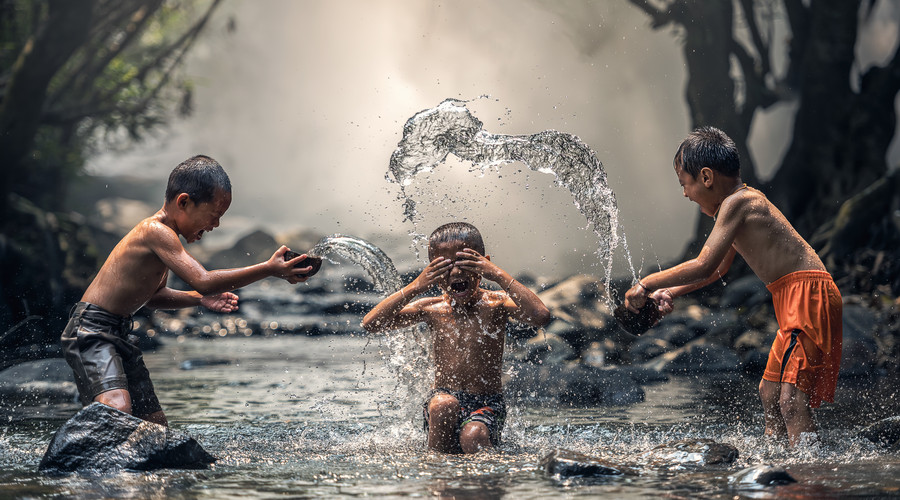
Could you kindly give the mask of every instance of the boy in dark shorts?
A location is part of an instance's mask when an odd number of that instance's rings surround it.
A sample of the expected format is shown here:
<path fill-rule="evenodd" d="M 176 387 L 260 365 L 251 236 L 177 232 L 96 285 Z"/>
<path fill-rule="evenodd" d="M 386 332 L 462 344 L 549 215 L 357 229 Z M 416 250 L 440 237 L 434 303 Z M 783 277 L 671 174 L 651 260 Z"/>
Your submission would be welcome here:
<path fill-rule="evenodd" d="M 61 337 L 65 358 L 73 370 L 82 402 L 86 405 L 96 401 L 152 422 L 168 425 L 155 393 L 140 350 L 128 338 L 132 325 L 131 315 L 142 307 L 172 309 L 201 305 L 216 312 L 230 312 L 237 309 L 238 297 L 230 291 L 270 276 L 284 279 L 291 283 L 306 281 L 310 267 L 294 268 L 306 255 L 285 261 L 284 255 L 288 248 L 283 246 L 266 262 L 242 268 L 208 271 L 185 250 L 179 237 L 183 237 L 188 244 L 199 241 L 203 234 L 219 226 L 220 219 L 231 204 L 231 185 L 228 176 L 216 161 L 206 156 L 197 155 L 179 164 L 170 174 L 164 206 L 156 213 L 138 224 L 116 245 L 78 303 L 73 307 L 69 321 Z M 166 287 L 169 269 L 196 291 L 181 291 Z"/>
<path fill-rule="evenodd" d="M 662 313 L 667 314 L 673 310 L 673 298 L 701 288 L 725 275 L 737 252 L 766 284 L 772 295 L 779 327 L 759 389 L 765 416 L 767 436 L 787 437 L 791 445 L 797 445 L 805 433 L 816 438 L 816 427 L 812 411 L 824 401 L 833 402 L 842 349 L 842 298 L 834 282 L 816 253 L 791 225 L 780 211 L 759 191 L 741 183 L 739 157 L 733 141 L 719 129 L 704 126 L 690 134 L 679 147 L 674 160 L 675 172 L 686 197 L 698 204 L 704 214 L 715 218 L 715 224 L 697 258 L 643 278 L 626 293 L 626 306 L 636 313 L 649 297 L 657 302 Z"/>
<path fill-rule="evenodd" d="M 469 223 L 455 222 L 438 227 L 429 238 L 429 264 L 415 280 L 383 300 L 364 317 L 363 326 L 369 333 L 401 328 L 425 322 L 433 333 L 433 360 L 435 364 L 435 378 L 432 391 L 423 406 L 428 447 L 446 453 L 472 453 L 498 445 L 507 409 L 502 395 L 501 372 L 507 321 L 512 318 L 534 326 L 542 326 L 550 320 L 549 311 L 534 293 L 492 262 L 485 252 L 483 240 L 478 230 Z M 503 290 L 493 292 L 479 287 L 482 277 L 497 283 Z M 442 296 L 413 299 L 430 289 L 434 284 L 442 290 Z"/>

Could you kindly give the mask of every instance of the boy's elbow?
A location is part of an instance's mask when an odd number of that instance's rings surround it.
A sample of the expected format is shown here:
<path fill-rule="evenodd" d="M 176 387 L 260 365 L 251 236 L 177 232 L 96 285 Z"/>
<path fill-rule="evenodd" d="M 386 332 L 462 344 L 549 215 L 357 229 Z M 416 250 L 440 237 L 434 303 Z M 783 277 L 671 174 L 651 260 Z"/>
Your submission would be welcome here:
<path fill-rule="evenodd" d="M 535 326 L 542 327 L 546 325 L 550 322 L 552 318 L 549 310 L 544 306 L 539 309 L 534 316 Z"/>

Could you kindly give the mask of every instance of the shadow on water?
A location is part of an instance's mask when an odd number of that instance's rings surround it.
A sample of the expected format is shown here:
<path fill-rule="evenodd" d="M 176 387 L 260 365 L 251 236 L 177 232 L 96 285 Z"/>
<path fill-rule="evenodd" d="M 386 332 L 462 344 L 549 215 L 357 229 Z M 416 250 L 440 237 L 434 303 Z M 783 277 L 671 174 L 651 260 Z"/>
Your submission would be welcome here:
<path fill-rule="evenodd" d="M 837 405 L 827 405 L 818 413 L 824 446 L 814 451 L 793 451 L 764 440 L 755 380 L 744 377 L 673 377 L 669 381 L 645 386 L 645 402 L 623 407 L 569 407 L 535 399 L 513 402 L 500 450 L 476 456 L 450 456 L 426 451 L 421 426 L 420 401 L 408 399 L 384 358 L 390 350 L 379 337 L 290 337 L 216 339 L 216 356 L 226 353 L 231 362 L 181 370 L 183 360 L 211 357 L 209 340 L 186 339 L 145 356 L 173 426 L 196 437 L 219 461 L 210 470 L 121 473 L 103 477 L 44 477 L 35 470 L 53 431 L 78 408 L 73 404 L 51 414 L 35 408 L 36 417 L 5 424 L 0 434 L 0 496 L 18 497 L 217 498 L 233 496 L 260 498 L 275 496 L 312 497 L 362 496 L 397 497 L 426 495 L 447 498 L 533 498 L 608 495 L 622 498 L 656 496 L 719 498 L 772 498 L 783 495 L 801 498 L 882 497 L 900 494 L 900 457 L 854 437 L 861 424 L 899 412 L 895 384 L 860 381 L 841 382 Z M 638 477 L 558 482 L 546 476 L 538 465 L 542 457 L 557 446 L 592 455 L 639 470 Z M 732 465 L 699 466 L 688 463 L 654 463 L 647 453 L 659 444 L 685 438 L 708 438 L 735 446 L 741 455 Z M 798 484 L 746 490 L 729 483 L 729 477 L 744 467 L 761 464 L 783 464 Z"/>

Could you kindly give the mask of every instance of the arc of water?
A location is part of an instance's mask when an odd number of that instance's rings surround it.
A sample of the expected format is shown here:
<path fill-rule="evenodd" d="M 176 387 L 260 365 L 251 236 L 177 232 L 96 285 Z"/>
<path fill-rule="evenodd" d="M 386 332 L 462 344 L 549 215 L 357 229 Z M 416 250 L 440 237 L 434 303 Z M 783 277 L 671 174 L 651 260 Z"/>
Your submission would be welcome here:
<path fill-rule="evenodd" d="M 430 350 L 430 332 L 423 324 L 391 331 L 385 336 L 389 351 L 387 362 L 388 366 L 398 377 L 398 386 L 404 387 L 410 400 L 419 400 L 429 386 L 432 372 Z M 363 239 L 347 235 L 336 234 L 321 239 L 308 253 L 323 258 L 334 256 L 346 259 L 362 268 L 372 279 L 376 289 L 386 296 L 395 292 L 403 286 L 400 275 L 392 261 L 379 247 Z M 411 408 L 415 405 L 406 405 Z"/>
<path fill-rule="evenodd" d="M 511 135 L 491 134 L 483 129 L 483 124 L 468 109 L 464 100 L 446 99 L 437 106 L 420 112 L 411 117 L 404 126 L 402 138 L 390 159 L 389 173 L 400 186 L 405 218 L 416 224 L 418 214 L 415 201 L 405 191 L 418 173 L 430 171 L 443 162 L 451 153 L 465 161 L 469 161 L 483 170 L 517 161 L 523 163 L 531 170 L 555 175 L 557 184 L 568 189 L 572 193 L 576 207 L 585 216 L 599 240 L 597 253 L 604 267 L 607 303 L 611 305 L 609 282 L 612 272 L 614 250 L 622 243 L 629 265 L 634 272 L 624 235 L 620 235 L 617 204 L 614 193 L 608 186 L 606 173 L 595 153 L 576 136 L 551 130 L 531 135 Z M 425 237 L 414 231 L 419 240 Z"/>

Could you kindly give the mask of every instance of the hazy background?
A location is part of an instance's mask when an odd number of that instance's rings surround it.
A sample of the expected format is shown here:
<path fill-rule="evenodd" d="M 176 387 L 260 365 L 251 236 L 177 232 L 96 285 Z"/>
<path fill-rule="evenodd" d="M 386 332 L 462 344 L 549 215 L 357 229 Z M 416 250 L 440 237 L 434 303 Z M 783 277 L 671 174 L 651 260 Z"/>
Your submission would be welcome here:
<path fill-rule="evenodd" d="M 636 268 L 671 260 L 682 252 L 698 216 L 697 208 L 682 196 L 670 163 L 678 143 L 690 130 L 683 90 L 685 76 L 679 40 L 669 31 L 651 31 L 647 17 L 626 2 L 548 1 L 361 1 L 230 0 L 218 11 L 184 68 L 196 84 L 193 115 L 160 132 L 156 138 L 121 152 L 107 152 L 89 161 L 89 172 L 107 175 L 124 174 L 159 180 L 158 201 L 168 172 L 186 157 L 203 152 L 219 160 L 232 178 L 234 201 L 219 230 L 204 238 L 203 246 L 220 247 L 258 227 L 274 233 L 305 227 L 327 234 L 339 232 L 363 237 L 384 248 L 399 265 L 408 265 L 413 256 L 408 235 L 413 225 L 403 221 L 398 186 L 385 180 L 389 160 L 408 117 L 447 98 L 476 99 L 468 106 L 492 133 L 533 134 L 549 128 L 577 135 L 599 155 L 618 200 L 620 217 Z M 451 160 L 431 174 L 421 176 L 411 190 L 425 216 L 418 230 L 425 233 L 450 220 L 468 220 L 481 228 L 493 260 L 511 272 L 529 271 L 544 276 L 602 272 L 593 254 L 598 243 L 566 190 L 553 185 L 553 178 L 513 163 L 483 176 L 469 171 L 469 165 Z M 782 106 L 756 118 L 750 144 L 761 176 L 768 177 L 786 149 L 794 109 Z M 897 7 L 890 2 L 879 2 L 877 29 L 860 37 L 859 48 L 871 62 L 890 54 L 897 37 Z M 620 251 L 616 275 L 630 272 Z M 896 140 L 889 161 L 897 163 Z"/>

